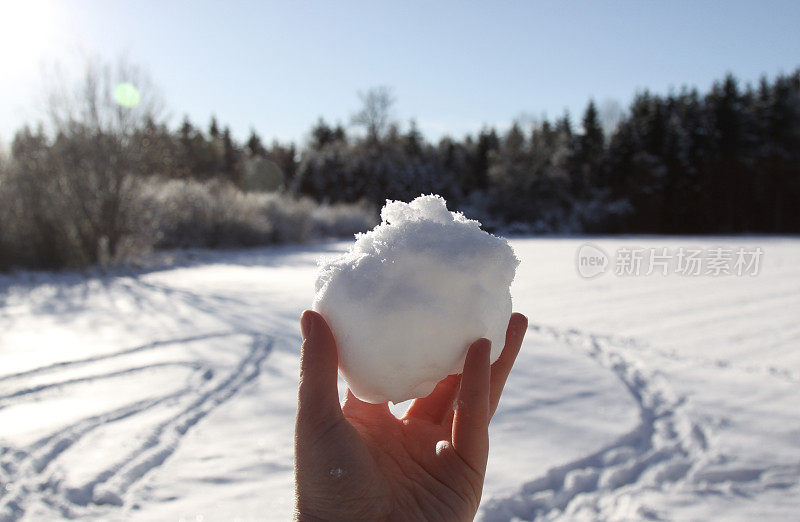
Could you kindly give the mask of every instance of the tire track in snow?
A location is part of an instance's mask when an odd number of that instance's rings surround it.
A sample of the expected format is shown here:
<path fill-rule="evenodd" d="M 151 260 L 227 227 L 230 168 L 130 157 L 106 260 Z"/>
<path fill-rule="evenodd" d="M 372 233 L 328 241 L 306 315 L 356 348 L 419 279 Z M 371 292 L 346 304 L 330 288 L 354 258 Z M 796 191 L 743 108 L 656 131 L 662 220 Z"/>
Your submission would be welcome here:
<path fill-rule="evenodd" d="M 584 352 L 602 366 L 612 371 L 634 399 L 639 409 L 639 422 L 634 428 L 597 452 L 549 470 L 544 475 L 524 484 L 518 492 L 510 496 L 487 499 L 481 510 L 480 519 L 489 522 L 515 519 L 530 520 L 550 520 L 562 516 L 567 519 L 578 516 L 593 519 L 608 518 L 608 511 L 616 508 L 615 503 L 620 493 L 644 489 L 657 489 L 664 485 L 685 479 L 700 463 L 708 447 L 708 429 L 692 420 L 684 411 L 683 399 L 674 395 L 664 379 L 625 354 L 623 348 L 634 346 L 636 341 L 586 333 L 576 330 L 560 330 L 539 325 L 530 325 L 531 330 L 550 336 Z M 635 518 L 654 518 L 655 514 L 641 508 Z"/>
<path fill-rule="evenodd" d="M 203 384 L 208 378 L 208 369 L 201 364 L 182 390 L 154 399 L 142 400 L 102 414 L 86 418 L 34 443 L 25 450 L 2 448 L 0 455 L 0 482 L 13 487 L 0 488 L 0 522 L 15 521 L 24 515 L 25 505 L 31 497 L 36 497 L 60 512 L 63 517 L 74 516 L 82 507 L 91 504 L 123 505 L 122 496 L 149 471 L 159 466 L 176 450 L 181 439 L 194 425 L 259 375 L 262 363 L 272 350 L 273 342 L 271 337 L 249 332 L 229 332 L 152 343 L 110 354 L 57 364 L 23 373 L 29 375 L 97 361 L 165 345 L 224 336 L 251 335 L 250 348 L 245 356 L 222 382 L 208 385 Z M 175 416 L 151 429 L 143 443 L 79 488 L 61 489 L 60 479 L 46 473 L 58 457 L 89 433 L 107 424 L 122 420 L 169 402 L 188 398 L 190 403 Z"/>

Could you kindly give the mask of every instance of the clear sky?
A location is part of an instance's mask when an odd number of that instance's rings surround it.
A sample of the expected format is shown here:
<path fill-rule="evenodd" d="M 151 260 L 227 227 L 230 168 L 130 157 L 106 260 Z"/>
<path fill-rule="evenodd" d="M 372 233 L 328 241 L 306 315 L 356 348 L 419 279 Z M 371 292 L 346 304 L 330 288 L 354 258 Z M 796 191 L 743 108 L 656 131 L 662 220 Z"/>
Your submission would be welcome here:
<path fill-rule="evenodd" d="M 15 129 L 36 117 L 42 65 L 59 59 L 67 68 L 75 66 L 80 55 L 98 55 L 110 60 L 124 52 L 132 62 L 145 66 L 159 88 L 175 125 L 185 113 L 205 128 L 213 113 L 241 139 L 254 127 L 265 139 L 300 140 L 319 116 L 346 124 L 359 103 L 356 93 L 377 85 L 391 86 L 397 100 L 394 116 L 403 123 L 414 117 L 428 138 L 476 132 L 484 124 L 504 126 L 522 114 L 557 117 L 567 108 L 576 120 L 591 96 L 599 102 L 612 98 L 626 106 L 637 90 L 648 88 L 661 94 L 686 84 L 704 89 L 729 71 L 745 81 L 756 81 L 760 75 L 792 71 L 800 65 L 800 2 L 795 1 L 556 1 L 477 2 L 289 1 L 154 1 L 0 0 L 0 140 L 8 144 Z"/>

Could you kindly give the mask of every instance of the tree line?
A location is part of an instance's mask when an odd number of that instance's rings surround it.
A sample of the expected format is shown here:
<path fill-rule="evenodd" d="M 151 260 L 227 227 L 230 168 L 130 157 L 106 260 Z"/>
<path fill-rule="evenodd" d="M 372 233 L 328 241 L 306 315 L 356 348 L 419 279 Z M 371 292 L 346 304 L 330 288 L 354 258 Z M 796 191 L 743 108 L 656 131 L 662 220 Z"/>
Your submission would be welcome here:
<path fill-rule="evenodd" d="M 404 133 L 395 124 L 371 125 L 363 139 L 350 139 L 341 127 L 332 128 L 321 119 L 311 131 L 312 138 L 292 166 L 292 190 L 325 201 L 352 201 L 363 197 L 379 205 L 385 198 L 408 199 L 422 192 L 440 193 L 457 206 L 470 209 L 489 223 L 537 232 L 608 233 L 800 233 L 800 213 L 794 207 L 800 196 L 800 70 L 769 80 L 763 77 L 757 86 L 743 86 L 730 74 L 703 93 L 692 87 L 662 96 L 645 91 L 638 94 L 611 132 L 605 132 L 595 102 L 589 101 L 576 130 L 567 115 L 553 121 L 545 120 L 526 126 L 518 122 L 501 134 L 495 128 L 485 128 L 476 135 L 457 140 L 447 137 L 434 144 L 426 141 L 412 123 Z"/>
<path fill-rule="evenodd" d="M 185 118 L 177 128 L 170 128 L 154 101 L 145 100 L 135 109 L 120 107 L 106 96 L 117 77 L 130 79 L 129 68 L 93 70 L 78 90 L 84 98 L 78 104 L 56 103 L 51 107 L 49 126 L 24 127 L 15 134 L 8 157 L 0 157 L 0 200 L 7 190 L 0 233 L 22 219 L 30 220 L 31 236 L 71 235 L 91 253 L 102 243 L 113 253 L 131 230 L 138 183 L 151 178 L 223 183 L 245 193 L 272 193 L 284 198 L 306 198 L 322 204 L 353 203 L 379 208 L 386 199 L 408 200 L 422 193 L 440 193 L 453 206 L 481 220 L 487 228 L 534 233 L 800 233 L 800 215 L 795 206 L 800 197 L 800 70 L 744 86 L 730 73 L 703 93 L 692 87 L 662 95 L 641 91 L 611 128 L 603 121 L 595 103 L 590 100 L 576 127 L 567 114 L 554 120 L 542 119 L 533 123 L 516 122 L 506 129 L 486 127 L 473 135 L 429 141 L 412 122 L 402 126 L 392 119 L 393 96 L 388 88 L 376 88 L 361 94 L 361 107 L 347 127 L 317 120 L 304 143 L 265 143 L 255 131 L 240 143 L 214 117 L 205 129 Z M 75 226 L 61 231 L 63 215 L 75 214 Z M 53 241 L 42 239 L 43 247 L 56 248 Z"/>
<path fill-rule="evenodd" d="M 157 93 L 141 70 L 122 60 L 114 64 L 90 61 L 81 77 L 74 82 L 62 81 L 46 95 L 45 119 L 34 127 L 25 126 L 17 132 L 7 155 L 0 149 L 0 270 L 19 268 L 58 268 L 138 262 L 153 249 L 179 247 L 222 248 L 304 241 L 315 237 L 350 236 L 375 224 L 375 209 L 365 203 L 320 204 L 308 197 L 295 197 L 286 185 L 296 162 L 294 146 L 263 146 L 255 134 L 246 144 L 238 144 L 213 120 L 207 131 L 195 128 L 188 120 L 175 130 L 168 125 Z"/>

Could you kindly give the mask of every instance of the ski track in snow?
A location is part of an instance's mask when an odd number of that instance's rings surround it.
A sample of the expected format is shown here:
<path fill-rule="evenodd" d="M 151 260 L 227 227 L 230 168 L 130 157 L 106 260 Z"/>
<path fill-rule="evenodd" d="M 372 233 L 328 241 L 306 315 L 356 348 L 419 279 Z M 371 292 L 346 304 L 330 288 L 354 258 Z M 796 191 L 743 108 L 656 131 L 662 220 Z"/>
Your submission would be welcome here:
<path fill-rule="evenodd" d="M 0 383 L 40 374 L 50 372 L 115 358 L 157 348 L 162 346 L 173 345 L 215 338 L 225 337 L 236 335 L 236 332 L 219 332 L 175 339 L 163 341 L 157 341 L 121 351 L 84 358 L 60 362 L 26 371 L 2 376 L 0 376 Z M 4 396 L 1 398 L 6 398 L 9 396 Z"/>
<path fill-rule="evenodd" d="M 0 405 L 55 387 L 63 387 L 171 365 L 184 365 L 194 370 L 183 389 L 157 398 L 141 400 L 98 415 L 87 417 L 37 441 L 25 448 L 0 448 L 0 482 L 14 487 L 0 488 L 0 522 L 18 521 L 25 513 L 26 504 L 35 498 L 48 505 L 65 518 L 74 518 L 86 513 L 90 504 L 99 505 L 122 506 L 124 494 L 150 471 L 158 467 L 176 450 L 181 439 L 194 425 L 259 375 L 262 363 L 273 349 L 272 337 L 250 332 L 223 332 L 150 343 L 130 349 L 83 359 L 58 363 L 28 371 L 2 377 L 0 381 L 11 382 L 31 375 L 52 372 L 165 346 L 186 343 L 205 339 L 238 335 L 250 335 L 250 349 L 226 377 L 215 380 L 212 368 L 199 362 L 154 363 L 149 365 L 57 382 L 30 388 L 22 388 L 0 397 Z M 177 414 L 151 428 L 142 442 L 117 459 L 115 463 L 78 488 L 63 488 L 59 479 L 50 473 L 60 456 L 93 430 L 147 411 L 159 406 L 176 403 L 182 406 Z"/>
<path fill-rule="evenodd" d="M 724 483 L 745 492 L 748 484 L 761 482 L 761 487 L 786 489 L 795 486 L 800 470 L 798 465 L 773 466 L 761 469 L 750 468 L 719 470 L 703 469 L 712 460 L 709 444 L 712 427 L 693 420 L 686 411 L 684 399 L 675 395 L 662 375 L 645 367 L 631 353 L 639 344 L 635 339 L 593 334 L 574 329 L 558 329 L 542 325 L 531 324 L 530 329 L 562 341 L 572 348 L 581 350 L 603 367 L 613 372 L 634 399 L 639 409 L 639 424 L 612 443 L 591 454 L 548 470 L 545 474 L 522 485 L 518 491 L 505 497 L 497 496 L 484 500 L 478 518 L 485 522 L 516 520 L 604 520 L 617 519 L 662 520 L 660 513 L 643 506 L 631 506 L 630 495 L 648 490 L 657 491 L 672 487 L 685 487 L 695 491 L 715 492 L 715 485 Z M 776 377 L 795 382 L 795 376 L 771 372 Z M 662 353 L 666 358 L 678 359 L 674 354 Z M 756 368 L 742 367 L 746 371 L 763 371 Z"/>

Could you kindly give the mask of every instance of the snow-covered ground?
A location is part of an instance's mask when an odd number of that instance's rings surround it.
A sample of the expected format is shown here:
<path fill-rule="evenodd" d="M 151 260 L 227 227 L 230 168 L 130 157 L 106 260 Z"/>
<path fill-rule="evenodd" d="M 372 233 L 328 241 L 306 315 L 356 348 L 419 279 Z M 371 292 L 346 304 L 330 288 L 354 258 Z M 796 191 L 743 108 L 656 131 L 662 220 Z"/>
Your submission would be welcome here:
<path fill-rule="evenodd" d="M 672 238 L 590 239 L 609 254 L 621 247 L 761 247 L 764 252 L 758 276 L 619 276 L 609 273 L 587 281 L 576 273 L 575 260 L 581 239 L 518 239 L 511 241 L 522 261 L 512 292 L 516 309 L 530 316 L 530 331 L 491 429 L 492 447 L 480 519 L 640 520 L 739 519 L 789 520 L 800 510 L 800 238 Z M 298 314 L 311 303 L 316 257 L 342 250 L 347 243 L 327 243 L 310 247 L 284 247 L 232 253 L 202 253 L 178 267 L 106 276 L 34 273 L 0 277 L 0 520 L 65 518 L 167 520 L 287 520 L 292 506 L 292 439 L 299 343 Z"/>

